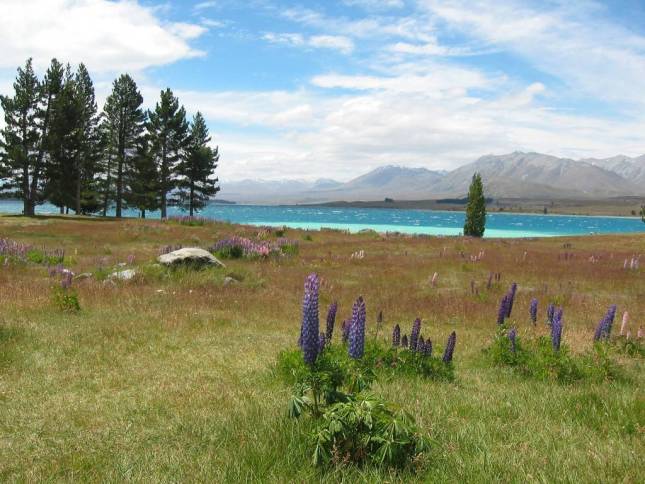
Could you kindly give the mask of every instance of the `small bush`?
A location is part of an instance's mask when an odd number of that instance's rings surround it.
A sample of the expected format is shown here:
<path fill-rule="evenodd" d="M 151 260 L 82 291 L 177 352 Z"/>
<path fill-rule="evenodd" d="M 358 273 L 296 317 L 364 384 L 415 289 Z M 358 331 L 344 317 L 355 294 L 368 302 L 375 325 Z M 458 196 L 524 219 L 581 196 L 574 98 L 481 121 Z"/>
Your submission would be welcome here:
<path fill-rule="evenodd" d="M 315 465 L 352 463 L 357 464 L 371 464 L 382 466 L 403 467 L 409 463 L 418 459 L 429 447 L 427 440 L 420 435 L 412 416 L 399 409 L 395 409 L 380 399 L 370 395 L 360 395 L 345 402 L 336 403 L 326 410 L 312 435 L 314 447 L 313 461 Z"/>
<path fill-rule="evenodd" d="M 623 374 L 620 368 L 611 356 L 609 346 L 603 343 L 596 343 L 592 351 L 581 355 L 572 355 L 566 345 L 562 344 L 558 350 L 554 349 L 551 339 L 543 336 L 523 343 L 519 337 L 515 337 L 515 351 L 512 350 L 512 344 L 506 326 L 500 326 L 491 344 L 484 352 L 489 362 L 496 366 L 508 367 L 522 375 L 541 380 L 550 380 L 562 383 L 571 383 L 585 379 L 596 381 L 614 380 L 623 378 Z"/>
<path fill-rule="evenodd" d="M 53 301 L 55 306 L 60 310 L 67 313 L 75 313 L 80 311 L 80 306 L 77 294 L 74 290 L 62 288 L 63 287 L 54 287 L 53 292 Z"/>

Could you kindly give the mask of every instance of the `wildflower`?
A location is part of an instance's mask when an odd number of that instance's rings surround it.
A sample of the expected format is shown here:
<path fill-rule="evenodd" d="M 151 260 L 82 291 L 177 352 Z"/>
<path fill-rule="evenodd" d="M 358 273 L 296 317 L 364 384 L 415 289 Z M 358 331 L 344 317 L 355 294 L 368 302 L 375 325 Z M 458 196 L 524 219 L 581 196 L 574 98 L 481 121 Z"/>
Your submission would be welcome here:
<path fill-rule="evenodd" d="M 444 363 L 450 363 L 452 360 L 455 346 L 456 342 L 456 334 L 454 330 L 450 335 L 448 339 L 444 353 L 442 359 Z"/>
<path fill-rule="evenodd" d="M 547 320 L 548 324 L 552 324 L 554 318 L 555 308 L 554 304 L 550 303 L 547 308 L 546 315 L 547 313 Z"/>
<path fill-rule="evenodd" d="M 616 310 L 617 309 L 616 305 L 611 305 L 607 312 L 596 328 L 594 336 L 594 341 L 599 341 L 602 339 L 609 339 L 611 332 L 611 330 L 615 316 Z"/>
<path fill-rule="evenodd" d="M 643 330 L 642 326 L 640 327 L 639 328 L 637 334 L 637 338 L 640 339 L 642 338 L 644 333 L 643 334 Z"/>
<path fill-rule="evenodd" d="M 352 317 L 351 328 L 349 336 L 349 356 L 354 359 L 361 359 L 364 353 L 365 328 L 366 308 L 362 296 L 360 296 L 354 304 L 352 312 Z"/>
<path fill-rule="evenodd" d="M 493 273 L 491 271 L 488 278 L 486 287 L 490 290 L 492 286 L 493 277 Z"/>
<path fill-rule="evenodd" d="M 562 315 L 563 313 L 561 309 L 557 311 L 554 317 L 553 322 L 551 326 L 551 337 L 553 349 L 558 352 L 560 348 L 562 330 L 563 326 L 562 325 Z"/>
<path fill-rule="evenodd" d="M 511 351 L 516 354 L 516 338 L 517 336 L 516 329 L 512 327 L 508 334 L 508 337 L 511 343 Z"/>
<path fill-rule="evenodd" d="M 423 353 L 425 349 L 425 341 L 423 337 L 421 336 L 420 335 L 417 344 L 416 351 L 420 353 Z"/>
<path fill-rule="evenodd" d="M 401 346 L 404 348 L 408 348 L 408 336 L 404 334 L 401 340 Z"/>
<path fill-rule="evenodd" d="M 73 272 L 72 272 L 68 270 L 64 270 L 63 275 L 61 282 L 61 287 L 65 290 L 69 289 L 70 288 L 72 284 Z"/>
<path fill-rule="evenodd" d="M 127 262 L 130 266 L 131 265 L 135 262 L 135 256 L 133 254 L 129 254 L 127 258 Z"/>
<path fill-rule="evenodd" d="M 433 347 L 432 342 L 429 338 L 427 341 L 426 341 L 424 354 L 427 356 L 431 356 Z"/>
<path fill-rule="evenodd" d="M 325 333 L 320 332 L 319 339 L 318 354 L 321 354 L 323 351 L 326 345 L 326 337 Z"/>
<path fill-rule="evenodd" d="M 535 326 L 537 320 L 538 300 L 534 297 L 531 301 L 530 306 L 530 311 L 529 309 L 531 320 Z"/>
<path fill-rule="evenodd" d="M 380 325 L 383 321 L 383 312 L 384 311 L 380 310 L 377 316 L 377 324 L 379 324 Z"/>
<path fill-rule="evenodd" d="M 500 302 L 498 313 L 497 323 L 500 325 L 504 324 L 505 319 L 508 312 L 507 308 L 508 304 L 508 294 L 505 294 Z"/>
<path fill-rule="evenodd" d="M 303 301 L 303 311 L 301 331 L 301 342 L 305 363 L 312 365 L 315 361 L 317 357 L 319 348 L 319 326 L 318 303 L 319 280 L 317 274 L 313 273 L 307 277 L 305 284 L 305 291 Z"/>
<path fill-rule="evenodd" d="M 506 317 L 510 318 L 514 302 L 515 295 L 517 290 L 517 283 L 514 282 L 511 286 L 510 290 L 509 291 L 509 296 L 507 304 L 507 312 Z"/>
<path fill-rule="evenodd" d="M 394 348 L 399 347 L 401 343 L 401 339 L 400 326 L 396 324 L 393 330 L 392 337 L 392 342 Z"/>
<path fill-rule="evenodd" d="M 351 328 L 351 320 L 344 320 L 342 324 L 342 340 L 343 344 L 348 342 Z"/>
<path fill-rule="evenodd" d="M 421 327 L 421 322 L 420 318 L 417 318 L 414 322 L 412 328 L 409 342 L 410 344 L 410 348 L 412 351 L 416 351 Z"/>
<path fill-rule="evenodd" d="M 625 333 L 626 328 L 627 330 L 627 326 L 629 318 L 629 313 L 626 311 L 625 311 L 622 318 L 622 322 L 620 331 L 620 335 L 623 336 Z"/>
<path fill-rule="evenodd" d="M 337 302 L 333 302 L 330 306 L 328 310 L 326 321 L 326 328 L 325 337 L 327 342 L 331 342 L 332 338 L 335 321 L 337 310 Z"/>

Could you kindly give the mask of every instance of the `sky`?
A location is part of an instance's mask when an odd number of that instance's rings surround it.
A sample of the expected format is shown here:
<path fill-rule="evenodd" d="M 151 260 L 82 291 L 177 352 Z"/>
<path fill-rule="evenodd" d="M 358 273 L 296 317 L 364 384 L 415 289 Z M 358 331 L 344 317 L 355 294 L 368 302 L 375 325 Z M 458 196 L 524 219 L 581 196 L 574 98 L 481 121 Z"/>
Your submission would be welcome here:
<path fill-rule="evenodd" d="M 452 169 L 486 155 L 530 150 L 570 158 L 605 157 L 621 154 L 636 156 L 645 153 L 645 0 L 309 0 L 208 0 L 178 1 L 130 0 L 2 0 L 0 7 L 0 93 L 11 94 L 16 68 L 30 56 L 41 75 L 52 57 L 74 65 L 84 61 L 94 79 L 100 107 L 117 75 L 128 71 L 136 80 L 148 107 L 154 107 L 161 89 L 171 87 L 191 116 L 198 110 L 204 114 L 221 155 L 219 180 L 351 178 L 379 166 L 392 164 L 442 170 Z"/>

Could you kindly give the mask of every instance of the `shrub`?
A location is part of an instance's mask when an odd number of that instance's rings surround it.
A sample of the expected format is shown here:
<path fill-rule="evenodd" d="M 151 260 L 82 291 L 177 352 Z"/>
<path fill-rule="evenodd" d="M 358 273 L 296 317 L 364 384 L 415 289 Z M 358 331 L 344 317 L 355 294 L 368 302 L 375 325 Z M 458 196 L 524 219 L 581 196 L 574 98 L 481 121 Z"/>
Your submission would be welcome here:
<path fill-rule="evenodd" d="M 77 293 L 72 289 L 55 286 L 53 289 L 53 301 L 55 306 L 61 311 L 69 313 L 75 313 L 80 311 L 80 302 L 79 304 Z"/>
<path fill-rule="evenodd" d="M 427 440 L 420 435 L 412 416 L 399 409 L 395 409 L 382 400 L 371 395 L 360 395 L 347 401 L 334 404 L 325 411 L 312 436 L 314 443 L 313 461 L 315 465 L 331 463 L 336 464 L 350 463 L 361 464 L 367 463 L 386 466 L 403 467 L 420 456 L 429 448 Z"/>
<path fill-rule="evenodd" d="M 456 338 L 454 333 L 450 336 L 442 361 L 433 361 L 425 343 L 419 333 L 421 321 L 415 322 L 419 351 L 400 350 L 410 355 L 399 359 L 398 348 L 384 349 L 376 342 L 366 344 L 365 337 L 366 310 L 363 298 L 359 297 L 353 305 L 351 321 L 343 322 L 342 345 L 333 345 L 332 340 L 337 306 L 334 302 L 328 311 L 325 332 L 321 332 L 318 306 L 320 282 L 317 274 L 310 274 L 305 281 L 300 334 L 298 341 L 300 350 L 283 351 L 278 355 L 277 372 L 294 388 L 288 407 L 290 417 L 299 417 L 306 412 L 314 419 L 315 429 L 310 437 L 314 443 L 313 464 L 365 463 L 401 467 L 415 460 L 427 447 L 426 441 L 419 435 L 411 416 L 393 408 L 381 400 L 366 393 L 374 381 L 380 368 L 405 368 L 434 375 L 439 373 L 434 365 L 440 364 L 451 374 L 451 362 Z"/>

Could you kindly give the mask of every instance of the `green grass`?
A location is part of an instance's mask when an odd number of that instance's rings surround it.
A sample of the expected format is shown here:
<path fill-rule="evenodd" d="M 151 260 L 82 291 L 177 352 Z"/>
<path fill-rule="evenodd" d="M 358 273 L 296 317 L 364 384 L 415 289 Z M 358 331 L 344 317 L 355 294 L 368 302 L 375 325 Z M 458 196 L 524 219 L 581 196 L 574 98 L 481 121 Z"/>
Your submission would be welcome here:
<path fill-rule="evenodd" d="M 645 253 L 645 238 L 637 236 L 578 238 L 529 241 L 475 241 L 456 239 L 356 236 L 326 231 L 314 234 L 311 242 L 303 243 L 297 256 L 266 260 L 226 260 L 226 269 L 165 271 L 152 265 L 160 246 L 170 244 L 208 246 L 220 238 L 235 234 L 253 237 L 254 229 L 218 224 L 190 227 L 155 222 L 48 219 L 42 224 L 15 217 L 0 219 L 0 229 L 5 237 L 31 243 L 46 240 L 50 249 L 61 247 L 75 260 L 71 268 L 78 273 L 99 271 L 105 256 L 112 267 L 134 253 L 139 274 L 133 281 L 112 285 L 96 279 L 75 282 L 81 309 L 77 315 L 61 312 L 51 302 L 52 281 L 43 265 L 11 265 L 0 268 L 0 482 L 19 481 L 417 482 L 644 482 L 645 381 L 641 356 L 616 355 L 628 378 L 613 382 L 582 381 L 566 384 L 523 378 L 508 368 L 491 368 L 481 353 L 494 335 L 497 302 L 512 280 L 520 284 L 513 319 L 523 339 L 547 332 L 542 322 L 535 330 L 528 325 L 528 303 L 533 295 L 540 299 L 540 321 L 547 300 L 560 299 L 565 309 L 564 341 L 576 355 L 589 351 L 594 327 L 612 301 L 631 313 L 632 334 L 645 319 L 645 277 L 621 270 L 625 254 Z M 384 310 L 386 336 L 395 322 L 407 333 L 415 316 L 424 318 L 422 333 L 442 348 L 450 331 L 457 330 L 454 383 L 445 383 L 402 374 L 378 379 L 373 392 L 409 410 L 433 446 L 423 466 L 417 472 L 348 467 L 328 469 L 312 468 L 310 443 L 303 437 L 311 423 L 305 418 L 295 422 L 286 417 L 290 388 L 275 374 L 276 357 L 281 350 L 294 347 L 298 336 L 303 280 L 311 270 L 322 274 L 321 320 L 330 301 L 339 300 L 339 320 L 349 317 L 352 301 L 362 293 L 368 305 L 368 334 L 372 331 L 377 311 Z M 503 282 L 488 292 L 484 288 L 489 271 L 503 272 Z M 475 253 L 482 247 L 487 251 L 482 263 L 466 263 L 458 252 Z M 572 243 L 575 260 L 558 262 L 557 255 L 565 241 Z M 242 282 L 225 287 L 222 280 L 231 273 Z M 365 249 L 365 260 L 350 261 L 351 252 Z M 427 280 L 438 270 L 439 286 L 433 290 Z M 470 295 L 470 279 L 476 280 L 480 295 Z M 286 236 L 301 240 L 304 232 L 287 230 Z M 598 265 L 587 262 L 590 253 L 602 256 Z M 526 262 L 520 262 L 524 251 L 530 252 Z"/>

